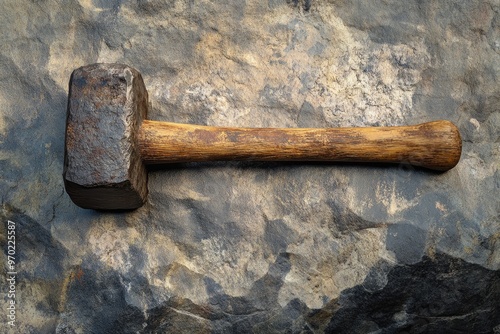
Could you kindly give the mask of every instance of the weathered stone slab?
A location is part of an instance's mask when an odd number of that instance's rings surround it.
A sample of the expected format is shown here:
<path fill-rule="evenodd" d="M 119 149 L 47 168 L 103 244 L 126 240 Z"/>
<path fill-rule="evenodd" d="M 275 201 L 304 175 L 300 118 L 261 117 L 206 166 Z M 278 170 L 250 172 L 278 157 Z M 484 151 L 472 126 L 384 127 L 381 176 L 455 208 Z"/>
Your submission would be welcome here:
<path fill-rule="evenodd" d="M 87 333 L 183 332 L 187 333 L 306 332 L 364 333 L 369 332 L 500 332 L 500 234 L 499 201 L 500 55 L 499 4 L 495 1 L 278 1 L 80 1 L 2 1 L 0 7 L 0 170 L 2 273 L 7 260 L 7 219 L 16 222 L 16 251 L 17 289 L 16 332 Z M 116 62 L 130 65 L 142 72 L 152 106 L 149 119 L 223 126 L 317 127 L 412 124 L 439 119 L 452 120 L 460 129 L 464 144 L 461 162 L 448 173 L 438 174 L 404 166 L 363 166 L 340 164 L 234 163 L 183 164 L 149 172 L 149 195 L 147 205 L 129 213 L 105 213 L 77 208 L 64 191 L 63 177 L 64 141 L 69 76 L 76 67 L 98 62 Z"/>

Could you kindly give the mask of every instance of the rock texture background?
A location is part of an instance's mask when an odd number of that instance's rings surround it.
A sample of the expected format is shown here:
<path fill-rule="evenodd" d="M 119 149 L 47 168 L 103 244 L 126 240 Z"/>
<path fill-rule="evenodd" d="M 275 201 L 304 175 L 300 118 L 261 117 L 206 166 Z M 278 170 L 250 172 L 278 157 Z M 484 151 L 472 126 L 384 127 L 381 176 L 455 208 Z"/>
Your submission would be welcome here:
<path fill-rule="evenodd" d="M 0 171 L 2 270 L 5 274 L 7 219 L 17 223 L 17 326 L 13 333 L 248 333 L 393 333 L 397 332 L 500 333 L 500 143 L 500 4 L 497 0 L 483 1 L 450 0 L 368 1 L 357 0 L 177 1 L 139 0 L 0 1 Z M 438 119 L 452 120 L 461 130 L 464 151 L 457 167 L 443 175 L 403 166 L 366 166 L 338 164 L 222 163 L 178 165 L 149 172 L 149 201 L 145 207 L 130 213 L 105 213 L 81 209 L 73 205 L 63 188 L 62 171 L 68 78 L 74 68 L 94 62 L 123 62 L 142 72 L 152 103 L 150 119 L 227 126 L 321 127 L 411 124 Z M 6 280 L 2 277 L 2 297 L 5 302 Z M 3 315 L 1 332 L 8 329 Z"/>

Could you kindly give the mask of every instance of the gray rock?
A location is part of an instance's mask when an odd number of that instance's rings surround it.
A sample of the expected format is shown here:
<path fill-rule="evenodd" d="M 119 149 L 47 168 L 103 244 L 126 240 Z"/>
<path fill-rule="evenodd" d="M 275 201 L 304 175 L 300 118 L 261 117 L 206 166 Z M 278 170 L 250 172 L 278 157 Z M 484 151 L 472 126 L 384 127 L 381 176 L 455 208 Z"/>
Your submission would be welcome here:
<path fill-rule="evenodd" d="M 11 333 L 131 333 L 144 332 L 285 333 L 449 332 L 494 333 L 500 331 L 500 171 L 499 131 L 500 125 L 500 49 L 499 6 L 498 1 L 275 1 L 166 2 L 153 0 L 125 1 L 21 1 L 0 2 L 0 170 L 2 273 L 6 272 L 8 249 L 7 220 L 16 222 L 16 328 Z M 228 126 L 322 127 L 412 124 L 446 118 L 459 126 L 463 140 L 462 160 L 452 171 L 438 174 L 405 166 L 365 166 L 344 164 L 230 163 L 180 164 L 150 171 L 148 204 L 134 212 L 108 213 L 76 208 L 63 189 L 64 138 L 69 75 L 76 67 L 97 62 L 120 62 L 138 69 L 143 75 L 152 106 L 149 119 Z M 3 300 L 10 300 L 2 288 Z"/>

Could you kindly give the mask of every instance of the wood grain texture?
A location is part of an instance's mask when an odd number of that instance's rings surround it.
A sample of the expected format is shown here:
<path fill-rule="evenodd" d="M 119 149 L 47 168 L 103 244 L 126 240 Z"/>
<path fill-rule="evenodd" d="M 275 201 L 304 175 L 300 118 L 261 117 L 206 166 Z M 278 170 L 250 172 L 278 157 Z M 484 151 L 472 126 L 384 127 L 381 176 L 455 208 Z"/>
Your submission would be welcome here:
<path fill-rule="evenodd" d="M 450 121 L 435 121 L 412 126 L 348 128 L 325 128 L 321 129 L 307 128 L 240 128 L 203 126 L 144 120 L 138 138 L 141 155 L 145 164 L 226 160 L 289 161 L 312 161 L 394 163 L 405 163 L 435 170 L 444 171 L 452 168 L 458 163 L 461 153 L 461 139 L 458 129 Z"/>

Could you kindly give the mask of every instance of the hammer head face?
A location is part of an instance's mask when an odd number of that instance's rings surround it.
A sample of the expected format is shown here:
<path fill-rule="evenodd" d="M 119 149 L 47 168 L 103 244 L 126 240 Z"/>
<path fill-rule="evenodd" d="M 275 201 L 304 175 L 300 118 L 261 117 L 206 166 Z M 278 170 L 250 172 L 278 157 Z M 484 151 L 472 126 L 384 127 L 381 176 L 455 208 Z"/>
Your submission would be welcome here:
<path fill-rule="evenodd" d="M 136 142 L 136 137 L 142 120 L 147 116 L 148 96 L 140 73 L 134 69 L 125 65 L 115 64 L 95 64 L 75 69 L 70 80 L 66 133 L 64 176 L 65 188 L 74 203 L 83 208 L 112 210 L 133 209 L 140 207 L 147 200 L 147 172 L 140 155 Z"/>

